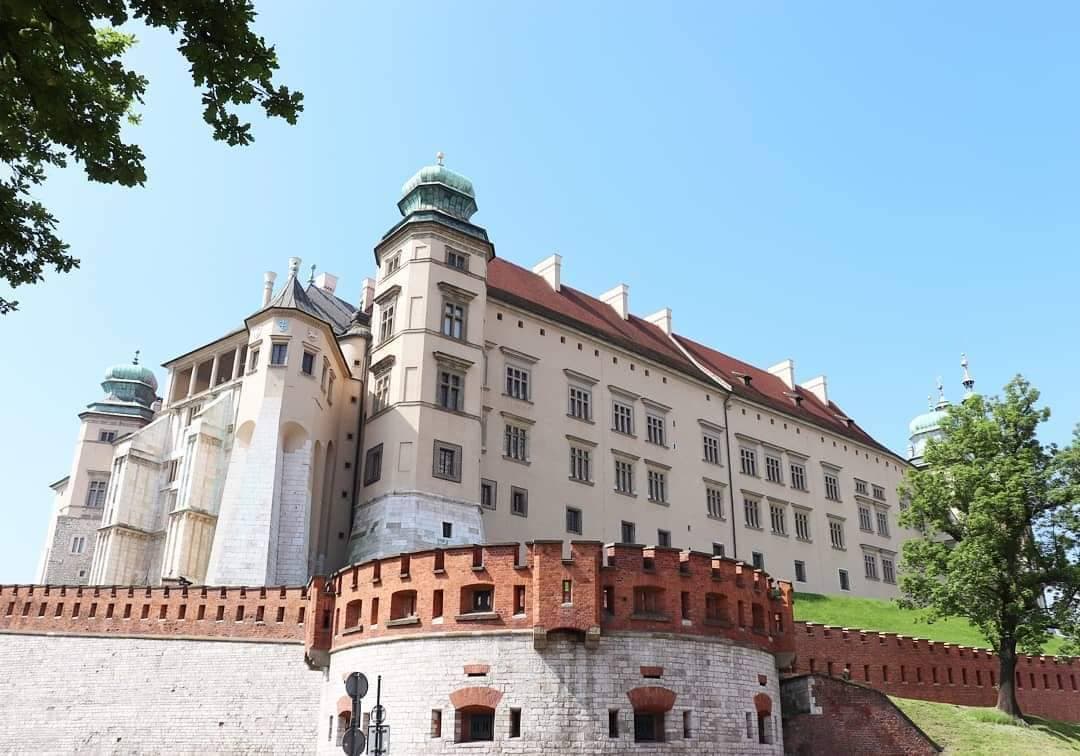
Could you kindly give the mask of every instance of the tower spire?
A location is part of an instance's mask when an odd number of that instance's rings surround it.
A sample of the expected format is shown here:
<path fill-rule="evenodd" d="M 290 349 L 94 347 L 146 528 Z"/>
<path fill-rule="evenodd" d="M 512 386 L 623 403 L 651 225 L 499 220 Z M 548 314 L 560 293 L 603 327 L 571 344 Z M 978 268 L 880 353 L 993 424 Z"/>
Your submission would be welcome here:
<path fill-rule="evenodd" d="M 944 391 L 944 386 L 942 378 L 939 376 L 937 380 L 938 397 L 937 408 L 943 408 L 948 405 L 948 401 L 945 396 Z"/>
<path fill-rule="evenodd" d="M 316 265 L 312 264 L 310 268 L 310 276 L 308 282 L 310 284 L 315 284 L 315 277 Z"/>
<path fill-rule="evenodd" d="M 133 359 L 132 363 L 135 365 L 139 365 L 139 359 L 140 351 L 142 350 L 135 350 Z"/>
<path fill-rule="evenodd" d="M 963 377 L 962 382 L 965 392 L 965 398 L 972 395 L 974 391 L 975 380 L 971 375 L 968 368 L 969 363 L 965 353 L 961 353 L 961 366 L 963 370 Z"/>

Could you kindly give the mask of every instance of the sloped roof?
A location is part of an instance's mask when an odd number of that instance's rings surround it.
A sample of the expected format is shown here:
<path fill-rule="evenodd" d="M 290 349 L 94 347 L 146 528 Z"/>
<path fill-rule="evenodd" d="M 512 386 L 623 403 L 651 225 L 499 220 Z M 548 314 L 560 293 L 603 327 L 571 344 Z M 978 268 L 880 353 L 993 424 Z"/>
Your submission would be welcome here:
<path fill-rule="evenodd" d="M 294 274 L 290 274 L 285 284 L 276 296 L 272 298 L 268 304 L 260 309 L 259 312 L 275 308 L 294 309 L 304 312 L 321 320 L 328 320 L 325 315 L 312 301 Z"/>
<path fill-rule="evenodd" d="M 356 307 L 326 290 L 314 284 L 309 284 L 305 292 L 311 303 L 321 314 L 322 319 L 330 323 L 336 335 L 341 335 L 350 327 L 357 311 Z M 362 313 L 361 318 L 364 323 L 368 322 L 370 316 Z"/>

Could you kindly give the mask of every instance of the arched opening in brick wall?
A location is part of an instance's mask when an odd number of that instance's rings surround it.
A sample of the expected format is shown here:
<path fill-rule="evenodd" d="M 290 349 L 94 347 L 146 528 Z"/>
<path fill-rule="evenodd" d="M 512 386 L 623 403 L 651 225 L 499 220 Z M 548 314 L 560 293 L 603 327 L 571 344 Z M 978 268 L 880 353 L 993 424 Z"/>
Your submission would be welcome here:
<path fill-rule="evenodd" d="M 455 743 L 490 741 L 494 739 L 495 711 L 502 696 L 501 692 L 489 687 L 476 686 L 457 690 L 451 693 L 450 700 L 455 709 L 454 732 Z"/>
<path fill-rule="evenodd" d="M 477 583 L 462 587 L 460 594 L 460 614 L 481 614 L 494 612 L 494 585 L 486 583 Z"/>
<path fill-rule="evenodd" d="M 666 714 L 673 708 L 676 697 L 675 692 L 660 686 L 643 686 L 630 690 L 627 694 L 634 712 L 634 742 L 664 742 L 666 738 Z"/>
<path fill-rule="evenodd" d="M 775 722 L 772 716 L 772 700 L 767 694 L 759 693 L 754 696 L 754 704 L 756 715 L 756 728 L 757 740 L 759 744 L 771 744 L 775 742 Z"/>
<path fill-rule="evenodd" d="M 707 593 L 705 599 L 705 605 L 706 609 L 705 620 L 706 624 L 730 624 L 730 620 L 727 597 L 719 593 Z"/>
<path fill-rule="evenodd" d="M 766 628 L 765 621 L 765 611 L 762 605 L 755 603 L 751 606 L 752 616 L 752 629 L 757 632 L 765 632 Z"/>
<path fill-rule="evenodd" d="M 345 619 L 345 624 L 344 626 L 346 630 L 360 626 L 362 615 L 362 599 L 355 599 L 346 604 Z"/>
<path fill-rule="evenodd" d="M 665 599 L 665 592 L 663 588 L 654 586 L 637 586 L 633 590 L 634 602 L 633 616 L 643 618 L 650 618 L 667 621 Z"/>
<path fill-rule="evenodd" d="M 403 620 L 416 618 L 417 614 L 417 592 L 414 590 L 401 590 L 393 593 L 391 597 L 390 616 L 391 621 L 398 620 Z"/>

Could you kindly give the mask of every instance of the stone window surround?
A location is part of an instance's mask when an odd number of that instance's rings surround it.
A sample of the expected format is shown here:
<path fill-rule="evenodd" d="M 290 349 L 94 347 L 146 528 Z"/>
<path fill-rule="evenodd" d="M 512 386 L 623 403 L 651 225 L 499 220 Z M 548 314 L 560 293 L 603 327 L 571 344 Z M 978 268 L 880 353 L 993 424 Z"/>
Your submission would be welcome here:
<path fill-rule="evenodd" d="M 463 464 L 462 457 L 462 446 L 436 439 L 433 443 L 433 455 L 432 474 L 434 478 L 460 483 L 462 478 L 462 468 Z M 453 451 L 455 455 L 454 468 L 449 474 L 439 472 L 439 452 L 443 449 Z"/>

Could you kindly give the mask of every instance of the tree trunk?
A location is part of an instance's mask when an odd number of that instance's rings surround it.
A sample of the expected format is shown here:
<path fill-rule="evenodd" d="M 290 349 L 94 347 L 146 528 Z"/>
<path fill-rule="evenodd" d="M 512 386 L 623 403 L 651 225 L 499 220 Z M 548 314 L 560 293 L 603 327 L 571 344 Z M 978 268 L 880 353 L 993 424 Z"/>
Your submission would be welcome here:
<path fill-rule="evenodd" d="M 1015 718 L 1022 718 L 1022 713 L 1016 697 L 1016 668 L 1017 660 L 1015 639 L 1003 639 L 999 645 L 999 672 L 1000 682 L 996 707 L 1001 711 Z"/>

